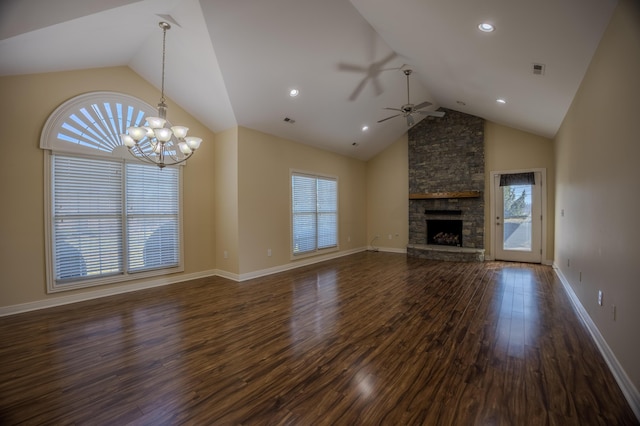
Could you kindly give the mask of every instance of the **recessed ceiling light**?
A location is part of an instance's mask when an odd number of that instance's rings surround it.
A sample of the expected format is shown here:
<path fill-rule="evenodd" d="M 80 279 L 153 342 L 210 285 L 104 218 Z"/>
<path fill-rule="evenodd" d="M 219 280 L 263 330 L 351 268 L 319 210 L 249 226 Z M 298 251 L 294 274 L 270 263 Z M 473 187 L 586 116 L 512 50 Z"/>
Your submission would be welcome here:
<path fill-rule="evenodd" d="M 478 27 L 481 31 L 486 32 L 492 32 L 496 29 L 495 28 L 492 24 L 485 22 L 482 23 L 478 25 Z"/>
<path fill-rule="evenodd" d="M 299 95 L 299 90 L 294 88 L 290 90 L 289 94 L 291 97 L 295 97 Z"/>
<path fill-rule="evenodd" d="M 502 98 L 498 98 L 497 100 L 496 98 L 496 102 L 502 104 L 506 104 L 506 100 Z"/>
<path fill-rule="evenodd" d="M 365 125 L 365 126 L 362 127 L 362 130 L 363 132 L 368 130 L 369 128 L 369 127 Z"/>

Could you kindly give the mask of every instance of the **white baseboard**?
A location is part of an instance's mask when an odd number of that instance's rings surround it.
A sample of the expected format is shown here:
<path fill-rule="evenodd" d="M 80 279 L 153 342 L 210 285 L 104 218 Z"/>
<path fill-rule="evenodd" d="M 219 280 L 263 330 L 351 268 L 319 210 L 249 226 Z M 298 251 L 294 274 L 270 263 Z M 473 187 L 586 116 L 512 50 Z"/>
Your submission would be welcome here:
<path fill-rule="evenodd" d="M 408 253 L 406 247 L 404 248 L 381 247 L 380 247 L 376 249 L 381 252 L 395 253 L 404 254 Z"/>
<path fill-rule="evenodd" d="M 541 264 L 547 266 L 553 266 L 553 260 L 546 259 L 546 260 L 541 261 Z M 493 261 L 496 259 L 492 256 L 485 256 L 485 261 Z"/>
<path fill-rule="evenodd" d="M 218 275 L 219 276 L 230 280 L 239 282 L 240 281 L 240 277 L 238 274 L 222 270 L 218 270 L 217 276 Z"/>
<path fill-rule="evenodd" d="M 300 267 L 322 262 L 325 261 L 342 257 L 360 252 L 365 251 L 365 248 L 358 248 L 354 249 L 329 253 L 325 255 L 304 258 L 287 264 L 250 272 L 238 275 L 234 274 L 236 278 L 227 277 L 221 273 L 220 275 L 240 282 L 273 274 L 286 271 Z"/>
<path fill-rule="evenodd" d="M 8 306 L 0 307 L 0 317 L 10 315 L 69 304 L 89 300 L 151 288 L 173 284 L 186 281 L 218 275 L 218 270 L 209 270 L 195 273 L 176 275 L 166 275 L 136 283 L 66 295 L 53 297 L 43 300 Z"/>
<path fill-rule="evenodd" d="M 575 293 L 564 275 L 557 265 L 553 264 L 553 267 L 572 303 L 575 310 L 585 326 L 586 326 L 592 337 L 625 397 L 638 420 L 640 420 L 640 393 L 634 385 L 615 356 L 613 352 Z"/>

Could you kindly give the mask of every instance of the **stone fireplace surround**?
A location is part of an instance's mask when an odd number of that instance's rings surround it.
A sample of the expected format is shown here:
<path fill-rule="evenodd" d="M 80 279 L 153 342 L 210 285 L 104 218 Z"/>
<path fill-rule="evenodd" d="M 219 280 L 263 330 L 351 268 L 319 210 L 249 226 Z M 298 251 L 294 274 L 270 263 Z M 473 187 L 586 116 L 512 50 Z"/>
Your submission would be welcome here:
<path fill-rule="evenodd" d="M 409 152 L 409 242 L 406 253 L 410 256 L 439 260 L 460 261 L 484 261 L 484 119 L 456 111 L 440 108 L 447 113 L 443 118 L 428 117 L 409 130 L 408 136 Z M 427 219 L 451 219 L 454 214 L 456 219 L 462 220 L 462 246 L 427 245 Z"/>

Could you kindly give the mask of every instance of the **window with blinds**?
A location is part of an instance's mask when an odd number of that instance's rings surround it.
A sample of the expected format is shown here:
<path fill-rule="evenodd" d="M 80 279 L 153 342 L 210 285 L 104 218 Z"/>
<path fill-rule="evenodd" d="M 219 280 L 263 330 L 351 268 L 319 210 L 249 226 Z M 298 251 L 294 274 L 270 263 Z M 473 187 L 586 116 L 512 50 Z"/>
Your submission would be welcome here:
<path fill-rule="evenodd" d="M 121 164 L 111 161 L 58 156 L 54 156 L 52 170 L 53 242 L 55 281 L 60 284 L 81 279 L 94 278 L 123 273 L 122 195 L 122 175 Z"/>
<path fill-rule="evenodd" d="M 139 271 L 156 268 L 162 268 L 178 266 L 179 262 L 179 201 L 178 182 L 179 174 L 177 168 L 167 168 L 161 169 L 153 165 L 126 163 L 126 230 L 129 272 Z"/>
<path fill-rule="evenodd" d="M 142 278 L 182 271 L 181 167 L 167 167 L 163 169 L 134 160 L 123 145 L 119 136 L 128 126 L 138 125 L 145 116 L 156 115 L 156 109 L 131 96 L 113 92 L 91 92 L 72 98 L 61 105 L 51 114 L 42 132 L 40 146 L 49 153 L 45 162 L 45 174 L 47 181 L 46 211 L 47 243 L 47 290 L 53 292 Z"/>
<path fill-rule="evenodd" d="M 333 248 L 337 248 L 337 223 L 338 211 L 337 180 L 333 178 L 297 173 L 291 173 L 292 212 L 292 254 L 296 255 L 312 253 L 320 250 Z"/>
<path fill-rule="evenodd" d="M 56 286 L 115 275 L 128 275 L 138 272 L 176 267 L 180 265 L 179 202 L 179 169 L 169 167 L 162 169 L 152 165 L 57 155 L 52 155 L 52 204 L 54 271 Z"/>

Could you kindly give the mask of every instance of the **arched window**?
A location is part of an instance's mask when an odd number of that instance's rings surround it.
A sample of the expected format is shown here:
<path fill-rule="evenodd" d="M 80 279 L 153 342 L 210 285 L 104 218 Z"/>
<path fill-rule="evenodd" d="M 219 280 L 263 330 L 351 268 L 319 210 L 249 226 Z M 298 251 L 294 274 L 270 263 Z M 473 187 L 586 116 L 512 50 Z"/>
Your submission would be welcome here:
<path fill-rule="evenodd" d="M 131 96 L 113 92 L 93 92 L 78 96 L 62 104 L 50 116 L 43 129 L 40 145 L 48 154 L 45 162 L 46 198 L 47 272 L 48 291 L 53 292 L 182 271 L 181 227 L 181 170 L 180 166 L 161 169 L 154 165 L 144 164 L 133 158 L 122 144 L 120 137 L 127 127 L 144 125 L 146 116 L 157 115 L 153 107 Z"/>

